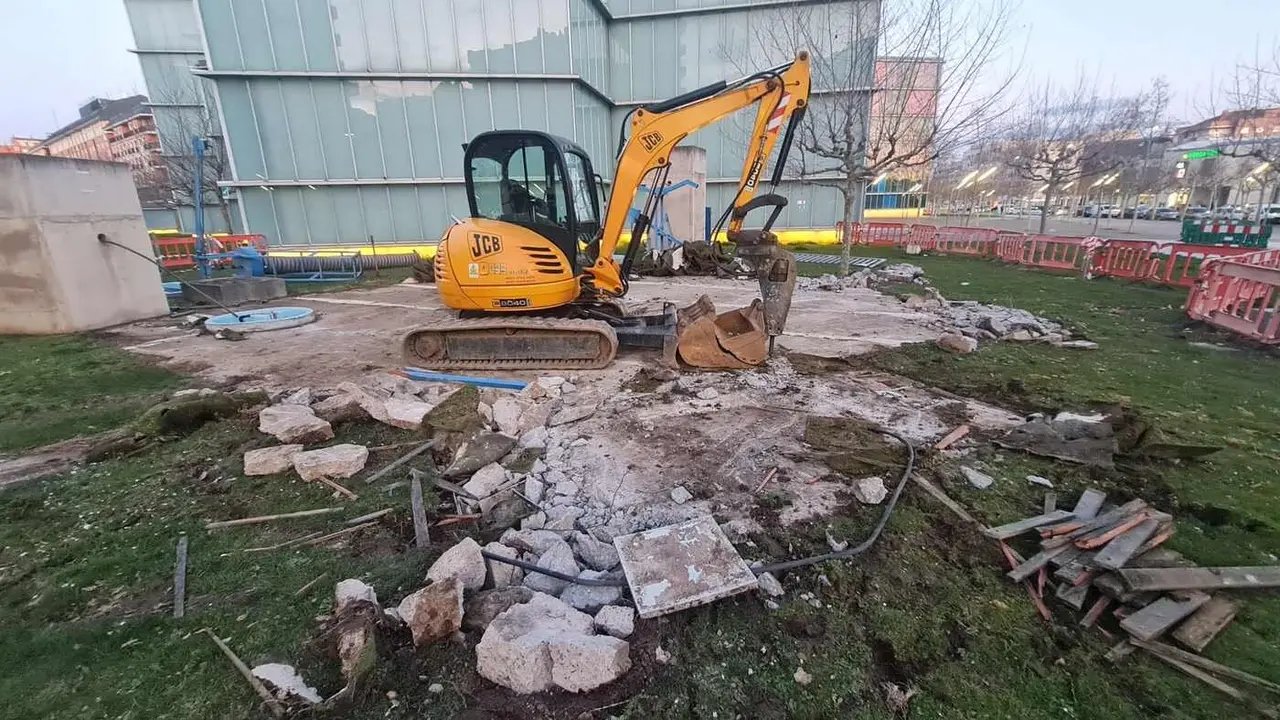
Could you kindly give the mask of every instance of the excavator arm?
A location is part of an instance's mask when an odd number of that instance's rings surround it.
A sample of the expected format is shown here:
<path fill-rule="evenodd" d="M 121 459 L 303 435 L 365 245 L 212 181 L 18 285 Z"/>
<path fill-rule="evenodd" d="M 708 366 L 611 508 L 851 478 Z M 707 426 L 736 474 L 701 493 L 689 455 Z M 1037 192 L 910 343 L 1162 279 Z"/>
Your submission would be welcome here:
<path fill-rule="evenodd" d="M 727 221 L 731 239 L 739 233 L 746 213 L 759 206 L 775 207 L 769 225 L 786 202 L 774 194 L 755 199 L 761 176 L 785 124 L 799 122 L 807 105 L 810 89 L 810 61 L 808 53 L 801 50 L 795 60 L 732 82 L 722 81 L 661 102 L 635 109 L 630 116 L 630 134 L 619 154 L 596 256 L 585 270 L 588 286 L 600 296 L 620 297 L 626 291 L 625 270 L 612 257 L 625 228 L 627 216 L 640 185 L 651 172 L 665 172 L 669 167 L 671 151 L 692 133 L 752 105 L 758 105 L 735 197 L 720 219 L 717 228 Z M 628 248 L 628 258 L 633 257 L 648 220 L 643 212 L 632 229 L 632 246 Z M 776 164 L 772 184 L 779 181 L 792 129 L 789 125 L 782 153 Z"/>

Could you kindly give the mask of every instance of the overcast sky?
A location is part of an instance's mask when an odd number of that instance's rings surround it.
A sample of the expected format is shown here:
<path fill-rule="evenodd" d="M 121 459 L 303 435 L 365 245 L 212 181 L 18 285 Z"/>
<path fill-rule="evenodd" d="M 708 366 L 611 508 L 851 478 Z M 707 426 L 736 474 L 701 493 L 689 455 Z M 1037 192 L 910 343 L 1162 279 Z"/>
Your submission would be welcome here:
<path fill-rule="evenodd" d="M 1025 72 L 1034 77 L 1068 80 L 1083 71 L 1124 92 L 1138 91 L 1155 76 L 1164 75 L 1174 86 L 1173 113 L 1192 120 L 1213 80 L 1230 73 L 1236 62 L 1253 56 L 1255 45 L 1270 49 L 1280 38 L 1280 15 L 1275 0 L 1108 0 L 1023 0 L 1012 27 L 1011 42 L 1017 49 L 1026 48 Z M 122 0 L 0 0 L 0 144 L 14 134 L 42 136 L 76 118 L 78 106 L 92 96 L 114 97 L 145 91 L 135 56 L 126 50 L 134 45 Z"/>

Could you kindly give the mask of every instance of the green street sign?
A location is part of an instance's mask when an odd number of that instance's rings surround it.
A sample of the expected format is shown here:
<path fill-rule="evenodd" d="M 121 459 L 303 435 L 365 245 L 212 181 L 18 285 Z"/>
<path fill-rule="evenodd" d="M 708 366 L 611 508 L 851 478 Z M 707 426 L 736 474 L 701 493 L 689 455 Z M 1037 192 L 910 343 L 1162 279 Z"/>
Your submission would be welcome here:
<path fill-rule="evenodd" d="M 1207 149 L 1203 150 L 1190 151 L 1184 154 L 1183 159 L 1190 160 L 1202 159 L 1218 157 L 1221 154 L 1219 150 L 1215 149 Z"/>

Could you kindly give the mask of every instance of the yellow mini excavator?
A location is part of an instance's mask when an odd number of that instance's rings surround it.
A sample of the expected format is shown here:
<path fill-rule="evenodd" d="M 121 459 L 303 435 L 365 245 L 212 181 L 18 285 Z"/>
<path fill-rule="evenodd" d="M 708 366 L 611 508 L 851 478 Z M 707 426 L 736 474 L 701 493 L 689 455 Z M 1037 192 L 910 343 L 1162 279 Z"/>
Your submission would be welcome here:
<path fill-rule="evenodd" d="M 784 327 L 795 282 L 795 258 L 780 248 L 770 228 L 788 201 L 777 193 L 756 194 L 769 157 L 781 134 L 782 145 L 770 182 L 776 189 L 794 133 L 806 110 L 810 88 L 810 56 L 803 51 L 792 61 L 731 82 L 721 81 L 666 100 L 633 109 L 627 119 L 603 221 L 599 203 L 602 183 L 585 151 L 571 142 L 536 130 L 500 130 L 481 133 L 465 146 L 464 172 L 471 217 L 452 224 L 439 244 L 433 270 L 443 302 L 460 317 L 414 329 L 403 340 L 407 364 L 436 369 L 601 368 L 611 363 L 619 345 L 662 349 L 665 359 L 699 367 L 742 368 L 761 364 Z M 628 291 L 628 276 L 654 210 L 655 192 L 630 228 L 630 239 L 621 264 L 614 257 L 639 187 L 662 188 L 670 168 L 670 152 L 691 133 L 752 105 L 758 105 L 737 193 L 718 221 L 713 238 L 724 225 L 737 256 L 759 280 L 762 297 L 747 307 L 717 315 L 707 297 L 678 312 L 670 303 L 657 315 L 630 314 L 620 300 Z M 761 207 L 772 210 L 762 229 L 743 229 L 746 214 Z"/>

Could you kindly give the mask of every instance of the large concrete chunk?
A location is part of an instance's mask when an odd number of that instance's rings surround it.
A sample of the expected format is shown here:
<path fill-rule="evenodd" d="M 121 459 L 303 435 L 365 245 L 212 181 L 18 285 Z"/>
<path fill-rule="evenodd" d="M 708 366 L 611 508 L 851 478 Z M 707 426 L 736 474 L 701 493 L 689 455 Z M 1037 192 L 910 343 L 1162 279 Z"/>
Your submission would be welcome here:
<path fill-rule="evenodd" d="M 519 531 L 511 530 L 504 532 L 500 539 L 501 543 L 523 551 L 541 555 L 554 546 L 565 542 L 557 532 L 538 530 L 523 530 Z"/>
<path fill-rule="evenodd" d="M 291 469 L 293 465 L 293 457 L 305 448 L 300 444 L 290 444 L 252 450 L 245 453 L 243 460 L 244 472 L 245 476 L 258 476 L 279 474 Z"/>
<path fill-rule="evenodd" d="M 604 571 L 610 570 L 617 566 L 620 562 L 618 554 L 612 544 L 603 542 L 585 533 L 577 532 L 573 536 L 573 541 L 579 557 L 585 565 L 595 570 Z"/>
<path fill-rule="evenodd" d="M 316 416 L 309 407 L 298 405 L 277 405 L 262 409 L 259 414 L 259 430 L 275 437 L 282 443 L 291 444 L 308 444 L 332 439 L 334 435 L 330 423 Z"/>
<path fill-rule="evenodd" d="M 515 437 L 497 433 L 481 433 L 459 446 L 450 465 L 444 471 L 445 477 L 456 477 L 470 475 L 485 466 L 502 458 L 513 448 L 517 441 Z"/>
<path fill-rule="evenodd" d="M 560 595 L 561 600 L 572 607 L 585 612 L 594 613 L 604 606 L 618 602 L 622 596 L 623 586 L 601 586 L 578 584 L 567 585 Z M 590 570 L 584 570 L 577 576 L 582 579 L 597 580 L 607 577 L 606 573 Z"/>
<path fill-rule="evenodd" d="M 600 609 L 594 617 L 595 627 L 599 631 L 617 638 L 627 638 L 634 630 L 635 612 L 633 608 L 614 605 L 608 605 Z"/>
<path fill-rule="evenodd" d="M 573 553 L 568 544 L 561 540 L 541 555 L 537 563 L 538 567 L 554 571 L 566 575 L 576 577 L 580 571 Z M 526 575 L 523 582 L 526 587 L 551 595 L 559 595 L 569 583 L 554 577 L 531 570 Z"/>
<path fill-rule="evenodd" d="M 516 566 L 498 561 L 485 559 L 488 570 L 488 578 L 486 582 L 491 587 L 499 588 L 511 585 L 520 585 L 524 575 L 523 570 Z M 491 554 L 518 560 L 519 553 L 516 549 L 497 542 L 490 542 L 482 549 Z"/>
<path fill-rule="evenodd" d="M 484 466 L 475 472 L 470 480 L 463 485 L 463 489 L 477 498 L 483 499 L 488 498 L 509 483 L 509 475 L 503 466 L 495 462 Z"/>
<path fill-rule="evenodd" d="M 551 655 L 548 644 L 557 638 L 591 635 L 593 623 L 591 616 L 576 611 L 554 598 L 537 592 L 529 602 L 516 605 L 498 615 L 489 625 L 476 649 L 477 672 L 486 679 L 522 694 L 541 692 L 553 688 Z"/>
<path fill-rule="evenodd" d="M 374 587 L 356 579 L 345 579 L 335 584 L 335 614 L 342 614 L 348 607 L 357 602 L 363 602 L 378 606 L 378 601 Z"/>
<path fill-rule="evenodd" d="M 357 420 L 364 418 L 367 414 L 362 407 L 358 398 L 347 393 L 339 393 L 314 404 L 312 408 L 316 415 L 332 424 Z"/>
<path fill-rule="evenodd" d="M 457 578 L 466 591 L 477 591 L 483 587 L 486 577 L 485 561 L 481 554 L 481 549 L 474 539 L 467 537 L 442 554 L 429 569 L 426 575 L 428 581 L 439 583 L 451 578 Z"/>
<path fill-rule="evenodd" d="M 525 410 L 525 406 L 513 395 L 504 395 L 495 402 L 492 407 L 493 422 L 498 426 L 502 433 L 511 436 L 519 436 L 521 428 L 520 419 Z"/>
<path fill-rule="evenodd" d="M 420 646 L 448 638 L 461 629 L 464 613 L 462 584 L 455 578 L 449 578 L 443 582 L 431 584 L 403 599 L 398 607 L 398 613 L 411 630 L 415 646 Z"/>
<path fill-rule="evenodd" d="M 364 412 L 371 418 L 380 422 L 387 422 L 389 418 L 387 412 L 384 399 L 351 382 L 342 382 L 337 387 L 338 391 L 354 398 Z"/>
<path fill-rule="evenodd" d="M 618 537 L 614 541 L 640 617 L 646 619 L 703 604 L 755 588 L 759 585 L 755 576 L 712 517 L 704 516 L 681 523 Z"/>
<path fill-rule="evenodd" d="M 561 635 L 549 643 L 552 682 L 563 689 L 572 692 L 585 692 L 616 680 L 630 669 L 629 645 L 626 641 L 607 636 L 585 636 Z"/>
<path fill-rule="evenodd" d="M 463 629 L 479 631 L 486 629 L 498 615 L 518 604 L 529 602 L 535 595 L 534 591 L 526 587 L 512 586 L 483 590 L 464 602 Z"/>
<path fill-rule="evenodd" d="M 395 398 L 390 398 L 383 403 L 387 416 L 386 424 L 403 429 L 415 430 L 421 427 L 423 420 L 432 408 L 430 404 L 418 401 Z"/>
<path fill-rule="evenodd" d="M 312 481 L 322 477 L 337 479 L 351 477 L 364 468 L 368 458 L 368 451 L 366 447 L 352 444 L 341 444 L 315 450 L 300 452 L 293 456 L 293 466 L 303 480 Z"/>

